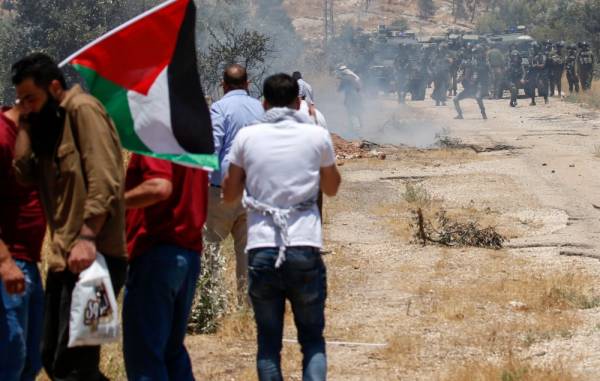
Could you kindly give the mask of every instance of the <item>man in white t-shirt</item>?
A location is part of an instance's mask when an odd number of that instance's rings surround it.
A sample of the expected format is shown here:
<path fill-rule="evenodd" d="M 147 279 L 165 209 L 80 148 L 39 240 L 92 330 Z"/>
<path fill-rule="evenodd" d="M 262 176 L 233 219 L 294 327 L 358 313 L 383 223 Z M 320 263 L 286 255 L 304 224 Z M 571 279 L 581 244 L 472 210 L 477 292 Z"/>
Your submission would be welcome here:
<path fill-rule="evenodd" d="M 249 293 L 255 314 L 258 347 L 257 364 L 259 380 L 282 380 L 280 361 L 285 304 L 286 298 L 290 300 L 303 353 L 303 381 L 325 380 L 327 367 L 323 330 L 325 325 L 324 312 L 326 293 L 326 270 L 320 254 L 322 243 L 321 222 L 316 202 L 319 190 L 329 196 L 335 196 L 342 180 L 336 166 L 332 142 L 328 131 L 316 125 L 305 115 L 299 112 L 298 83 L 288 74 L 278 74 L 268 78 L 264 85 L 264 107 L 267 111 L 260 123 L 240 130 L 229 153 L 230 167 L 223 183 L 223 198 L 225 202 L 236 202 L 243 194 L 243 203 L 248 210 L 248 233 Z"/>

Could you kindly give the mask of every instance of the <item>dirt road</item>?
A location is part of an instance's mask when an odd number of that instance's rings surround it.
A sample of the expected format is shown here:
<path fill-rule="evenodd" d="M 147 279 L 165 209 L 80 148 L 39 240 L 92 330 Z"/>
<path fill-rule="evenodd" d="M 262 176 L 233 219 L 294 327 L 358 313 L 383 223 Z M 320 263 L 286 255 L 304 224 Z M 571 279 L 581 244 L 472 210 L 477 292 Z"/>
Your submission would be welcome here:
<path fill-rule="evenodd" d="M 433 107 L 431 101 L 410 103 L 402 108 L 391 99 L 379 101 L 386 114 L 379 117 L 421 121 L 411 128 L 442 130 L 463 148 L 425 149 L 404 148 L 388 149 L 387 160 L 365 159 L 345 161 L 342 167 L 345 182 L 338 198 L 327 201 L 325 219 L 329 289 L 327 330 L 330 380 L 596 380 L 600 369 L 600 292 L 597 281 L 600 271 L 597 242 L 600 235 L 600 211 L 592 205 L 600 205 L 600 179 L 596 174 L 600 149 L 600 117 L 595 112 L 552 98 L 550 105 L 508 107 L 508 101 L 487 101 L 489 121 L 480 120 L 475 102 L 464 101 L 465 121 L 454 121 L 452 107 Z M 243 312 L 231 317 L 217 335 L 190 337 L 189 342 L 198 380 L 254 380 L 255 344 L 251 316 Z M 422 246 L 414 241 L 413 210 L 421 206 L 429 219 L 441 210 L 457 220 L 478 220 L 482 226 L 490 225 L 509 239 L 503 250 Z M 288 380 L 300 380 L 300 360 L 293 325 L 288 319 L 283 363 Z M 477 153 L 471 146 L 499 149 Z M 399 123 L 395 127 L 404 129 L 412 127 Z M 407 183 L 416 195 L 407 193 Z"/>

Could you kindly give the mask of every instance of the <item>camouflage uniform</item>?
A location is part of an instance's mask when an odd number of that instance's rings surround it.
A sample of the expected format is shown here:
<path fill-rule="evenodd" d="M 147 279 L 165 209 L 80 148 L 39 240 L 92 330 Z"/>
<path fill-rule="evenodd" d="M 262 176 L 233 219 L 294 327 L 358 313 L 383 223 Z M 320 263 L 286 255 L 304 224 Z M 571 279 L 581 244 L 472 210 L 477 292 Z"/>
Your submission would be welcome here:
<path fill-rule="evenodd" d="M 492 48 L 488 53 L 488 59 L 491 69 L 491 74 L 492 78 L 491 85 L 491 94 L 494 99 L 501 99 L 503 94 L 505 73 L 504 72 L 506 65 L 506 61 L 504 56 L 500 50 L 496 48 Z"/>
<path fill-rule="evenodd" d="M 450 77 L 451 60 L 450 59 L 447 52 L 447 48 L 443 45 L 441 45 L 433 61 L 433 64 L 431 69 L 434 85 L 434 90 L 431 97 L 436 101 L 436 106 L 445 105 L 447 97 L 446 95 L 448 88 Z"/>
<path fill-rule="evenodd" d="M 523 65 L 522 58 L 518 50 L 513 50 L 510 54 L 510 59 L 508 69 L 508 77 L 510 84 L 510 91 L 511 93 L 510 106 L 514 108 L 517 104 L 518 92 L 520 85 L 524 82 L 525 78 L 525 71 Z"/>
<path fill-rule="evenodd" d="M 549 67 L 550 77 L 550 95 L 554 97 L 555 89 L 558 91 L 558 96 L 562 95 L 562 79 L 565 67 L 563 54 L 562 49 L 564 46 L 564 42 L 559 42 L 551 52 L 549 57 L 550 69 Z"/>
<path fill-rule="evenodd" d="M 579 76 L 581 83 L 581 87 L 583 91 L 591 89 L 593 77 L 593 73 L 595 60 L 594 55 L 589 48 L 589 44 L 586 42 L 582 42 L 582 49 L 578 57 L 579 72 Z"/>
<path fill-rule="evenodd" d="M 409 56 L 410 52 L 408 48 L 403 46 L 399 54 L 396 58 L 394 62 L 394 74 L 395 80 L 396 90 L 398 97 L 398 101 L 401 103 L 405 103 L 405 99 L 409 89 Z"/>
<path fill-rule="evenodd" d="M 536 42 L 532 43 L 533 53 L 531 60 L 531 65 L 527 76 L 528 94 L 531 98 L 531 105 L 536 105 L 535 98 L 536 94 L 534 90 L 538 89 L 538 96 L 544 97 L 545 103 L 548 103 L 548 78 L 547 57 Z"/>
<path fill-rule="evenodd" d="M 477 102 L 483 119 L 487 119 L 483 98 L 488 92 L 490 77 L 490 68 L 486 61 L 485 52 L 480 46 L 473 49 L 474 56 L 463 64 L 463 84 L 464 90 L 455 97 L 453 101 L 458 115 L 455 119 L 463 119 L 463 115 L 459 102 L 464 99 L 469 98 L 474 98 Z"/>
<path fill-rule="evenodd" d="M 569 45 L 567 55 L 565 59 L 565 64 L 566 76 L 568 81 L 569 87 L 569 93 L 579 92 L 579 79 L 577 71 L 577 63 L 578 59 L 577 52 L 577 47 L 574 45 Z"/>

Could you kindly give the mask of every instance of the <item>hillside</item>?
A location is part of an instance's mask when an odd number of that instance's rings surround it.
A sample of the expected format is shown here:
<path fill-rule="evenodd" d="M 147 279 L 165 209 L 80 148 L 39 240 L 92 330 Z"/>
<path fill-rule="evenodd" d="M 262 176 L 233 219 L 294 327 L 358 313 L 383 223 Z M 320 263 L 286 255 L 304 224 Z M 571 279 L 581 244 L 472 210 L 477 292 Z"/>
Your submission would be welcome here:
<path fill-rule="evenodd" d="M 365 0 L 334 0 L 334 24 L 337 32 L 341 29 L 343 25 L 350 23 L 368 30 L 375 30 L 379 24 L 389 24 L 401 17 L 408 21 L 410 29 L 422 36 L 441 34 L 450 28 L 457 27 L 471 29 L 472 25 L 461 20 L 455 25 L 452 13 L 452 1 L 442 0 L 435 0 L 436 10 L 435 15 L 430 19 L 423 19 L 418 16 L 417 0 L 371 0 L 367 10 Z M 298 33 L 309 43 L 317 43 L 322 40 L 324 27 L 323 16 L 323 0 L 303 0 L 302 6 L 298 6 L 298 1 L 284 0 L 284 4 Z"/>

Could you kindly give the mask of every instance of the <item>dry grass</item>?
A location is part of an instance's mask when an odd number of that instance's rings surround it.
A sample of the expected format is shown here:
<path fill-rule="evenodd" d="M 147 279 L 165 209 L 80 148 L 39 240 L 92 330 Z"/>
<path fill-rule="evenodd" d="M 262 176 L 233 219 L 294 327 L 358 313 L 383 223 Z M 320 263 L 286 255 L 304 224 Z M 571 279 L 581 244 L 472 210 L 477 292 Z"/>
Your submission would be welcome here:
<path fill-rule="evenodd" d="M 600 306 L 600 299 L 593 291 L 594 278 L 566 273 L 537 274 L 520 270 L 507 260 L 494 259 L 478 271 L 458 265 L 453 269 L 449 269 L 450 259 L 440 259 L 435 266 L 435 278 L 428 283 L 422 284 L 415 290 L 412 311 L 431 322 L 450 324 L 456 345 L 472 347 L 485 352 L 502 350 L 505 354 L 517 348 L 526 348 L 537 342 L 551 340 L 558 337 L 570 337 L 580 322 L 576 311 Z M 457 272 L 466 272 L 470 275 L 457 282 L 456 277 Z"/>
<path fill-rule="evenodd" d="M 484 362 L 472 362 L 456 368 L 452 370 L 445 376 L 444 380 L 451 381 L 575 381 L 579 379 L 562 366 L 556 366 L 550 369 L 546 369 L 533 366 L 529 363 L 520 361 L 513 358 L 509 358 L 500 365 Z"/>
<path fill-rule="evenodd" d="M 589 91 L 576 93 L 569 95 L 565 98 L 566 101 L 576 103 L 580 103 L 592 108 L 596 109 L 600 109 L 600 84 L 597 79 L 592 83 L 592 87 Z M 566 88 L 568 92 L 568 84 Z M 564 84 L 562 89 L 565 89 Z"/>
<path fill-rule="evenodd" d="M 424 348 L 423 339 L 419 336 L 408 334 L 401 334 L 390 337 L 387 341 L 387 346 L 378 352 L 386 362 L 388 366 L 395 367 L 399 367 L 403 369 L 417 369 L 420 364 L 419 356 Z"/>

